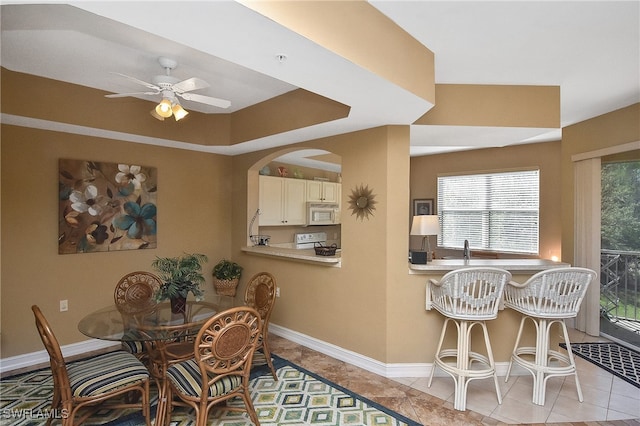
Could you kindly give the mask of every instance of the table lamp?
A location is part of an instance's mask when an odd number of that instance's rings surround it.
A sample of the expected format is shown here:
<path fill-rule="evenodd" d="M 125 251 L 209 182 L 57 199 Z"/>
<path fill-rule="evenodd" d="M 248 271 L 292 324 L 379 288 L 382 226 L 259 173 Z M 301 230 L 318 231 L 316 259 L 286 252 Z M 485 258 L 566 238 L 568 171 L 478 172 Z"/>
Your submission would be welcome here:
<path fill-rule="evenodd" d="M 410 235 L 418 235 L 423 236 L 421 251 L 410 251 L 411 259 L 411 263 L 416 264 L 425 264 L 428 262 L 431 251 L 428 236 L 440 234 L 440 227 L 438 217 L 437 215 L 419 215 L 413 217 L 412 226 L 410 231 Z M 425 244 L 426 246 L 426 252 L 425 249 Z"/>

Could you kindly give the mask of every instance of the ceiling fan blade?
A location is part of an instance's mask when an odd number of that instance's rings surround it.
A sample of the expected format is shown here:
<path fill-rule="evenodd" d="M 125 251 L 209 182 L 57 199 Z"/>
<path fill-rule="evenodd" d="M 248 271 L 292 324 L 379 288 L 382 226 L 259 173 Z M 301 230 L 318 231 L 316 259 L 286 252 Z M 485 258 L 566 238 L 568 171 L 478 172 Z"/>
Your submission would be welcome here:
<path fill-rule="evenodd" d="M 176 91 L 177 93 L 181 93 L 206 88 L 210 85 L 205 81 L 195 77 L 193 77 L 188 79 L 181 81 L 172 85 L 172 90 Z"/>
<path fill-rule="evenodd" d="M 130 76 L 120 73 L 116 72 L 112 72 L 112 74 L 118 75 L 128 79 L 136 83 L 144 86 L 150 89 L 157 90 L 158 92 L 161 91 L 161 88 L 151 83 L 146 82 Z"/>
<path fill-rule="evenodd" d="M 141 92 L 125 93 L 111 94 L 105 95 L 105 97 L 110 98 L 114 98 L 125 97 L 141 95 L 155 95 L 160 93 L 159 91 L 155 91 L 153 92 Z"/>
<path fill-rule="evenodd" d="M 186 100 L 202 103 L 222 108 L 228 108 L 231 104 L 231 102 L 227 100 L 206 96 L 197 94 L 189 93 L 176 93 L 181 97 Z"/>

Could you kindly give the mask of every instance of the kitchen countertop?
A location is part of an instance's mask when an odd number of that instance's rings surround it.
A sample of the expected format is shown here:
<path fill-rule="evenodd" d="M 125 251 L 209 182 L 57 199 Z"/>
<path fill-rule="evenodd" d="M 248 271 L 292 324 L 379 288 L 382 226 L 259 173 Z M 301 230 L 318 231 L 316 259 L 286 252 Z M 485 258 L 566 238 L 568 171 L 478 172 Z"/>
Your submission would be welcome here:
<path fill-rule="evenodd" d="M 411 274 L 426 274 L 432 272 L 446 272 L 467 267 L 493 267 L 505 269 L 511 272 L 532 272 L 534 273 L 552 268 L 572 266 L 570 264 L 562 262 L 556 262 L 551 260 L 543 259 L 477 259 L 471 258 L 470 260 L 458 259 L 436 259 L 431 261 L 426 264 L 413 264 L 409 263 L 409 269 Z"/>
<path fill-rule="evenodd" d="M 316 255 L 314 249 L 298 249 L 279 246 L 281 245 L 275 245 L 271 246 L 247 246 L 240 248 L 243 252 L 254 255 L 273 257 L 285 258 L 293 260 L 307 262 L 325 266 L 341 267 L 341 258 L 340 249 L 336 250 L 336 255 L 332 256 L 324 256 Z"/>
<path fill-rule="evenodd" d="M 495 267 L 505 269 L 513 273 L 535 273 L 546 269 L 569 266 L 571 264 L 543 259 L 472 259 L 468 260 L 458 259 L 438 259 L 431 261 L 427 264 L 408 264 L 410 274 L 424 274 L 446 272 L 467 267 Z M 339 248 L 334 256 L 324 256 L 316 255 L 314 249 L 296 249 L 294 244 L 283 243 L 266 246 L 245 246 L 240 249 L 246 254 L 289 259 L 295 261 L 301 261 L 324 266 L 341 267 L 341 253 Z"/>

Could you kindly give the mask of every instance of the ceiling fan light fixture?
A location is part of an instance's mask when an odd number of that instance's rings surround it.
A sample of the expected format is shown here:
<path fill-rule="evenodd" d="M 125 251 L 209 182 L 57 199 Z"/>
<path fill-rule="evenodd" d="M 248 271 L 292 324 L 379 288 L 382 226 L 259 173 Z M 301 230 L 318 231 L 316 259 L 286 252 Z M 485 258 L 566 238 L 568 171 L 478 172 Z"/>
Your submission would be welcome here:
<path fill-rule="evenodd" d="M 104 97 L 112 98 L 143 95 L 162 95 L 162 100 L 155 107 L 151 115 L 158 120 L 162 120 L 173 115 L 177 122 L 186 116 L 188 112 L 182 108 L 177 98 L 179 97 L 185 100 L 209 105 L 220 108 L 228 108 L 231 103 L 227 100 L 190 92 L 210 87 L 207 82 L 197 77 L 193 77 L 180 81 L 176 78 L 170 75 L 170 71 L 178 66 L 175 60 L 160 56 L 159 60 L 160 64 L 165 70 L 165 75 L 157 75 L 152 78 L 153 83 L 146 82 L 142 80 L 119 73 L 115 73 L 147 88 L 147 91 L 141 92 L 108 94 Z"/>
<path fill-rule="evenodd" d="M 171 102 L 168 98 L 163 98 L 161 102 L 156 106 L 155 111 L 158 115 L 164 118 L 169 118 L 172 114 L 172 109 Z"/>
<path fill-rule="evenodd" d="M 164 121 L 165 118 L 161 116 L 157 113 L 155 109 L 152 109 L 150 112 L 151 115 L 158 120 L 163 121 Z"/>
<path fill-rule="evenodd" d="M 172 107 L 172 110 L 175 120 L 178 121 L 185 117 L 188 113 L 179 103 L 175 103 Z"/>

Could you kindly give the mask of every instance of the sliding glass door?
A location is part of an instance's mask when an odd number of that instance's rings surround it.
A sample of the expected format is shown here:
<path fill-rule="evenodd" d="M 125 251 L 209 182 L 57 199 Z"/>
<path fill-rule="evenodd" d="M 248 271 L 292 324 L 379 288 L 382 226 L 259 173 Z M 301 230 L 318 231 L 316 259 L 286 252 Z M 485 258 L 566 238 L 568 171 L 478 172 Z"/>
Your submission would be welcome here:
<path fill-rule="evenodd" d="M 600 333 L 623 344 L 640 347 L 640 162 L 627 154 L 602 158 L 601 179 L 601 232 L 600 277 Z"/>

